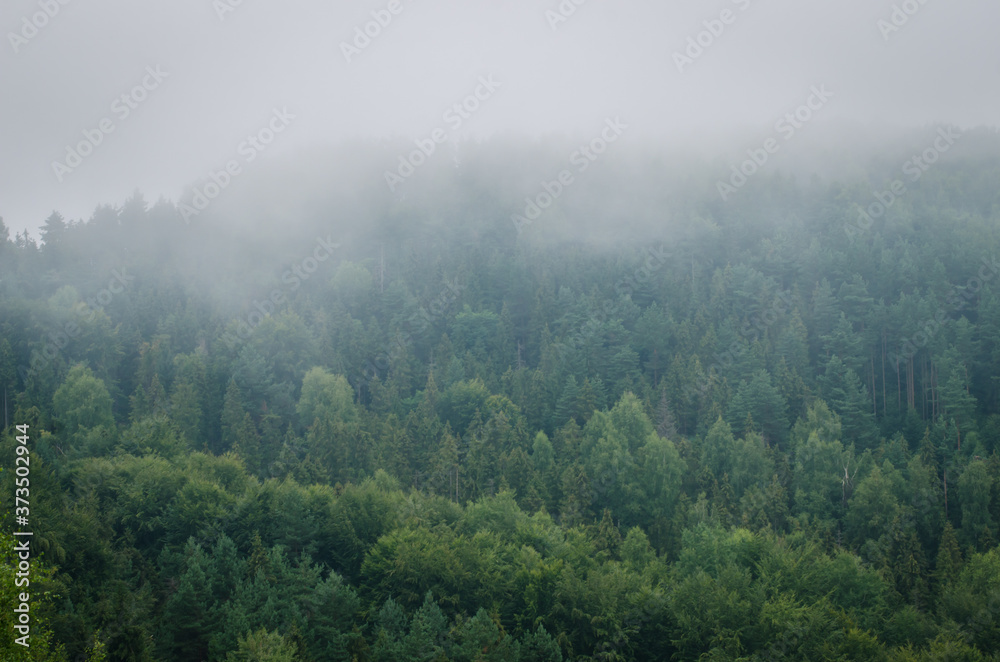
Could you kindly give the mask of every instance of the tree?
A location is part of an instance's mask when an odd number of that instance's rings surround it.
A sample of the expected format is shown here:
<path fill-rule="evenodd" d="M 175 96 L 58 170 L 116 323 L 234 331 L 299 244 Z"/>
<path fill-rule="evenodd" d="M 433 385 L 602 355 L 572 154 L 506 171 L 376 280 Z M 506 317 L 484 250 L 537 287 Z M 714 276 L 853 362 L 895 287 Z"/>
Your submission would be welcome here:
<path fill-rule="evenodd" d="M 816 286 L 813 292 L 812 319 L 811 332 L 809 336 L 812 341 L 813 356 L 817 358 L 822 357 L 822 361 L 827 361 L 831 356 L 825 353 L 825 349 L 821 344 L 820 340 L 832 332 L 840 314 L 837 309 L 836 300 L 829 282 L 825 277 Z"/>
<path fill-rule="evenodd" d="M 603 511 L 601 520 L 597 527 L 594 537 L 595 543 L 595 547 L 600 551 L 604 551 L 612 558 L 618 558 L 618 552 L 622 542 L 622 538 L 619 530 L 617 526 L 614 522 L 610 510 L 606 508 Z"/>
<path fill-rule="evenodd" d="M 809 348 L 808 333 L 799 311 L 796 307 L 792 312 L 788 324 L 779 332 L 776 344 L 776 349 L 779 356 L 784 359 L 790 370 L 794 370 L 799 374 L 809 374 L 810 370 L 809 359 Z"/>
<path fill-rule="evenodd" d="M 450 424 L 454 433 L 464 439 L 467 430 L 474 419 L 477 411 L 485 417 L 485 406 L 490 393 L 481 379 L 477 379 L 469 381 L 460 381 L 447 388 L 441 396 L 439 402 L 439 411 L 443 421 Z"/>
<path fill-rule="evenodd" d="M 793 498 L 795 514 L 807 514 L 812 518 L 831 522 L 843 514 L 846 489 L 843 476 L 849 471 L 854 458 L 836 437 L 832 439 L 821 431 L 810 431 L 805 443 L 800 443 L 795 453 L 793 468 Z"/>
<path fill-rule="evenodd" d="M 958 449 L 960 451 L 962 436 L 974 429 L 977 404 L 976 398 L 970 392 L 969 372 L 966 366 L 958 360 L 957 353 L 953 348 L 946 353 L 942 362 L 945 366 L 941 369 L 943 386 L 939 389 L 946 417 L 954 420 L 957 430 Z"/>
<path fill-rule="evenodd" d="M 62 215 L 54 210 L 51 215 L 47 218 L 40 230 L 43 246 L 42 252 L 48 259 L 50 265 L 54 267 L 58 266 L 60 257 L 70 248 L 66 244 L 68 227 Z"/>
<path fill-rule="evenodd" d="M 0 256 L 4 255 L 9 248 L 10 240 L 9 228 L 0 216 Z"/>
<path fill-rule="evenodd" d="M 434 599 L 432 594 L 429 590 L 425 596 L 423 604 L 414 614 L 411 621 L 409 631 L 405 639 L 404 648 L 407 660 L 412 660 L 420 662 L 429 662 L 443 657 L 447 623 L 447 619 Z"/>
<path fill-rule="evenodd" d="M 923 608 L 927 606 L 927 598 L 928 586 L 925 579 L 927 566 L 922 547 L 914 529 L 910 528 L 897 533 L 894 543 L 894 551 L 891 566 L 897 592 L 914 607 Z"/>
<path fill-rule="evenodd" d="M 333 375 L 323 368 L 316 366 L 307 372 L 303 380 L 302 391 L 296 409 L 302 427 L 310 427 L 318 417 L 324 417 L 348 424 L 356 422 L 358 414 L 353 399 L 353 390 L 343 375 Z"/>
<path fill-rule="evenodd" d="M 112 410 L 112 400 L 107 388 L 101 380 L 95 377 L 90 369 L 81 363 L 71 368 L 62 384 L 56 391 L 53 397 L 53 415 L 60 425 L 62 434 L 67 441 L 76 446 L 83 442 L 88 433 L 98 428 L 113 430 L 115 426 Z"/>
<path fill-rule="evenodd" d="M 656 411 L 657 432 L 660 436 L 671 440 L 676 439 L 678 435 L 674 418 L 670 408 L 665 387 L 661 391 L 661 397 Z"/>
<path fill-rule="evenodd" d="M 406 635 L 407 618 L 404 610 L 391 597 L 384 602 L 378 613 L 376 621 L 375 640 L 372 647 L 374 662 L 404 662 L 405 656 L 404 639 Z"/>
<path fill-rule="evenodd" d="M 199 355 L 177 355 L 174 359 L 176 375 L 171 394 L 169 417 L 192 447 L 201 450 L 209 450 L 209 437 L 205 412 L 209 406 L 206 370 L 204 363 Z"/>
<path fill-rule="evenodd" d="M 243 461 L 247 468 L 248 472 L 254 475 L 260 475 L 262 468 L 261 438 L 249 413 L 244 413 L 243 419 L 233 432 L 233 450 Z"/>
<path fill-rule="evenodd" d="M 546 630 L 543 625 L 539 625 L 536 630 L 524 636 L 520 649 L 520 662 L 563 662 L 563 654 L 557 642 Z"/>
<path fill-rule="evenodd" d="M 582 418 L 578 408 L 580 393 L 576 378 L 571 374 L 566 378 L 560 395 L 554 410 L 552 423 L 555 428 L 563 425 L 570 420 L 575 420 L 579 423 Z"/>
<path fill-rule="evenodd" d="M 862 553 L 862 557 L 871 562 L 877 562 L 880 566 L 886 566 L 889 560 L 887 557 L 892 527 L 897 527 L 902 511 L 897 498 L 893 492 L 891 478 L 885 475 L 881 467 L 875 467 L 870 474 L 860 482 L 849 500 L 849 506 L 844 521 L 845 532 L 850 540 Z"/>
<path fill-rule="evenodd" d="M 734 429 L 738 429 L 749 416 L 758 422 L 759 430 L 767 443 L 783 443 L 788 434 L 788 404 L 771 382 L 771 376 L 764 370 L 757 370 L 750 381 L 741 383 L 729 407 L 728 422 Z"/>
<path fill-rule="evenodd" d="M 16 550 L 24 541 L 6 532 L 0 532 L 0 600 L 8 607 L 0 612 L 0 624 L 7 636 L 0 638 L 0 655 L 6 660 L 29 660 L 37 662 L 63 662 L 65 655 L 52 632 L 49 614 L 54 597 L 49 591 L 37 590 L 50 585 L 53 572 L 42 559 L 34 558 L 30 560 L 30 577 L 31 585 L 27 587 L 30 601 L 26 603 L 20 597 L 26 593 L 23 577 L 17 577 L 20 552 Z M 21 624 L 17 610 L 25 611 L 29 610 L 30 624 L 26 632 L 15 628 Z M 98 662 L 102 659 L 98 656 L 92 656 L 92 661 Z M 30 635 L 18 642 L 24 634 Z"/>
<path fill-rule="evenodd" d="M 235 379 L 230 379 L 225 395 L 221 416 L 222 444 L 221 448 L 215 450 L 220 453 L 232 449 L 236 443 L 239 430 L 244 423 L 247 413 L 244 407 L 242 392 L 236 383 Z"/>
<path fill-rule="evenodd" d="M 473 617 L 455 629 L 449 653 L 449 659 L 459 662 L 505 662 L 519 659 L 519 643 L 504 632 L 489 615 L 486 611 L 480 608 Z"/>
<path fill-rule="evenodd" d="M 139 383 L 135 392 L 130 398 L 131 409 L 129 418 L 134 422 L 146 417 L 163 416 L 167 410 L 167 399 L 158 375 L 154 374 L 148 388 Z"/>
<path fill-rule="evenodd" d="M 733 435 L 731 426 L 720 417 L 712 426 L 705 437 L 702 443 L 701 464 L 706 467 L 715 475 L 720 475 L 726 471 L 729 462 L 728 458 L 735 445 L 735 439 Z"/>
<path fill-rule="evenodd" d="M 264 628 L 254 632 L 250 632 L 239 638 L 238 649 L 229 653 L 226 658 L 226 662 L 294 662 L 299 659 L 296 654 L 295 647 L 277 631 L 268 631 Z"/>
<path fill-rule="evenodd" d="M 331 572 L 326 579 L 321 580 L 304 595 L 300 599 L 305 612 L 309 615 L 308 623 L 303 623 L 307 648 L 314 659 L 333 660 L 352 660 L 351 647 L 359 637 L 354 628 L 355 619 L 360 608 L 360 602 L 354 590 L 344 582 L 341 576 Z"/>
<path fill-rule="evenodd" d="M 430 475 L 431 489 L 438 494 L 445 496 L 455 501 L 459 501 L 460 487 L 460 469 L 458 445 L 456 439 L 450 432 L 450 428 L 446 428 L 430 465 Z"/>
<path fill-rule="evenodd" d="M 640 519 L 635 523 L 640 523 L 647 527 L 658 546 L 666 544 L 665 537 L 669 530 L 669 521 L 673 516 L 681 491 L 682 479 L 688 467 L 672 441 L 652 433 L 637 454 L 638 475 L 637 480 L 639 488 L 635 496 L 641 500 Z"/>
<path fill-rule="evenodd" d="M 990 474 L 984 461 L 977 460 L 968 465 L 958 481 L 958 494 L 961 507 L 962 519 L 961 536 L 966 545 L 973 550 L 979 550 L 984 542 L 997 531 L 996 524 L 991 514 L 991 497 L 995 480 Z"/>
<path fill-rule="evenodd" d="M 162 646 L 172 659 L 185 660 L 205 659 L 208 652 L 209 638 L 211 634 L 211 612 L 213 605 L 207 584 L 206 572 L 207 560 L 201 547 L 191 538 L 184 549 L 184 570 L 177 582 L 177 590 L 168 597 L 164 606 L 163 635 Z"/>
<path fill-rule="evenodd" d="M 950 522 L 946 522 L 941 537 L 935 562 L 934 577 L 939 592 L 945 590 L 958 579 L 962 566 L 962 557 L 955 531 Z"/>
<path fill-rule="evenodd" d="M 972 554 L 960 573 L 958 579 L 953 585 L 945 590 L 940 600 L 942 614 L 960 626 L 965 626 L 970 642 L 981 651 L 988 652 L 1000 649 L 1000 616 L 996 609 L 997 600 L 1000 595 L 1000 550 L 995 548 L 983 553 Z"/>
<path fill-rule="evenodd" d="M 616 426 L 610 413 L 596 412 L 584 428 L 581 446 L 581 457 L 586 474 L 591 478 L 595 504 L 609 507 L 631 524 L 640 505 L 633 497 L 636 489 L 636 468 L 634 458 L 629 449 L 630 440 L 625 431 Z M 619 421 L 625 412 L 619 411 Z"/>
<path fill-rule="evenodd" d="M 0 339 L 0 405 L 3 409 L 3 429 L 9 428 L 11 410 L 13 406 L 13 397 L 16 391 L 16 382 L 17 378 L 14 355 L 9 340 L 5 337 Z M 1 245 L 5 239 L 1 239 Z"/>
<path fill-rule="evenodd" d="M 868 391 L 854 371 L 846 366 L 839 356 L 834 355 L 826 365 L 824 374 L 820 381 L 823 387 L 824 398 L 838 415 L 842 424 L 845 443 L 854 443 L 859 450 L 869 449 L 874 447 L 878 440 L 878 435 L 870 398 Z"/>

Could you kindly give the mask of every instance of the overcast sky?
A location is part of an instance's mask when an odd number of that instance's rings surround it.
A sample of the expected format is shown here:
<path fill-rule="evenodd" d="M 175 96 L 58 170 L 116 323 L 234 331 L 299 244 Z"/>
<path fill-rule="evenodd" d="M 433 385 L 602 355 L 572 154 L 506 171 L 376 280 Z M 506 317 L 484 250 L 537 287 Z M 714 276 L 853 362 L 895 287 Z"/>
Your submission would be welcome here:
<path fill-rule="evenodd" d="M 695 0 L 521 0 L 361 0 L 353 2 L 322 0 L 91 0 L 6 0 L 0 8 L 0 119 L 0 214 L 13 231 L 37 228 L 54 208 L 70 219 L 88 218 L 98 203 L 120 204 L 137 187 L 153 202 L 161 195 L 177 201 L 184 187 L 236 159 L 245 167 L 256 147 L 243 142 L 272 123 L 275 108 L 295 116 L 273 121 L 283 129 L 258 156 L 258 162 L 348 138 L 425 137 L 438 127 L 449 135 L 489 136 L 497 133 L 597 135 L 607 117 L 621 117 L 633 139 L 728 135 L 738 129 L 765 134 L 783 115 L 806 101 L 814 85 L 834 94 L 816 113 L 824 121 L 844 119 L 899 127 L 946 121 L 963 126 L 996 125 L 1000 99 L 1000 4 L 993 0 Z M 70 172 L 55 173 L 54 162 L 67 163 L 67 148 L 85 140 L 85 130 L 102 141 Z M 444 113 L 478 89 L 480 76 L 500 84 L 495 90 L 479 86 L 480 107 L 458 122 Z M 347 60 L 343 49 L 374 16 L 392 20 Z M 677 58 L 701 32 L 702 50 L 679 67 Z M 120 98 L 145 83 L 128 108 Z M 559 5 L 576 10 L 561 21 Z"/>

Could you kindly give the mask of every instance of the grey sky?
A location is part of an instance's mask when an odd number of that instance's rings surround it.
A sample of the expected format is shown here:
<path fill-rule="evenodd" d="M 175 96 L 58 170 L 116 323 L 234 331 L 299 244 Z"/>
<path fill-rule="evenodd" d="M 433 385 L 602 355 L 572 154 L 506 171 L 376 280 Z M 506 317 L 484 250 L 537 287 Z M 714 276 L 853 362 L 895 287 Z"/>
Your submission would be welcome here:
<path fill-rule="evenodd" d="M 628 121 L 630 140 L 769 134 L 777 119 L 806 100 L 812 86 L 825 85 L 835 96 L 817 114 L 820 120 L 849 119 L 877 125 L 906 126 L 945 120 L 962 126 L 997 125 L 1000 78 L 1000 4 L 992 0 L 751 0 L 587 0 L 579 7 L 569 0 L 401 0 L 399 13 L 349 64 L 340 49 L 390 1 L 246 0 L 220 20 L 216 7 L 228 0 L 69 0 L 9 0 L 0 7 L 0 151 L 0 214 L 14 231 L 37 228 L 54 208 L 70 219 L 88 218 L 98 203 L 120 204 L 136 187 L 152 202 L 161 195 L 177 201 L 184 187 L 235 158 L 247 136 L 267 127 L 276 107 L 296 116 L 259 156 L 259 162 L 345 139 L 428 135 L 438 127 L 452 135 L 488 136 L 497 132 L 593 135 L 609 116 Z M 52 167 L 106 117 L 115 129 L 60 183 Z M 480 76 L 491 76 L 502 85 L 452 133 L 442 115 L 475 90 Z M 732 22 L 680 73 L 673 57 L 726 9 Z M 148 66 L 168 74 L 126 118 L 112 110 L 114 101 L 143 81 Z M 47 3 L 60 11 L 15 51 L 10 36 Z M 876 23 L 904 4 L 917 11 L 886 39 Z M 545 13 L 561 6 L 575 6 L 573 15 L 553 29 Z"/>

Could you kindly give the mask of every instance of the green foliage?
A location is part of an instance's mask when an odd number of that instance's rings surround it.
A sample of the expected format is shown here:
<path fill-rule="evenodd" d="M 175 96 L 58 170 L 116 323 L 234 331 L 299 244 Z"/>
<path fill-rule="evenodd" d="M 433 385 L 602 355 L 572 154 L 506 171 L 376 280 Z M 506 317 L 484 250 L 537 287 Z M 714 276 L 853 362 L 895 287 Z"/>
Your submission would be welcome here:
<path fill-rule="evenodd" d="M 414 192 L 377 211 L 393 218 L 357 224 L 350 254 L 313 279 L 284 280 L 316 233 L 290 221 L 267 239 L 234 235 L 227 224 L 184 229 L 170 203 L 102 207 L 88 224 L 48 218 L 43 247 L 0 226 L 0 487 L 9 499 L 20 489 L 14 424 L 30 424 L 30 506 L 35 546 L 31 651 L 4 645 L 0 659 L 485 661 L 640 660 L 985 660 L 997 655 L 1000 515 L 1000 297 L 980 273 L 982 257 L 998 252 L 996 132 L 978 132 L 977 157 L 929 170 L 880 222 L 861 234 L 843 233 L 885 174 L 877 167 L 831 186 L 759 177 L 727 205 L 705 204 L 695 171 L 678 180 L 650 162 L 637 169 L 676 203 L 655 236 L 616 228 L 615 250 L 584 246 L 606 189 L 583 190 L 568 242 L 563 209 L 549 219 L 545 234 L 511 238 L 500 194 L 473 177 L 479 146 L 440 182 L 449 205 Z M 109 303 L 89 304 L 124 258 L 137 278 Z M 4 604 L 13 604 L 12 510 L 3 515 Z M 218 240 L 245 248 L 201 257 Z"/>
<path fill-rule="evenodd" d="M 356 419 L 357 415 L 353 399 L 353 389 L 342 375 L 333 375 L 323 368 L 315 367 L 307 372 L 303 380 L 301 394 L 296 409 L 301 424 L 308 428 L 318 418 L 350 423 Z"/>
<path fill-rule="evenodd" d="M 66 441 L 74 447 L 81 445 L 88 439 L 88 434 L 96 429 L 113 429 L 115 424 L 112 412 L 112 401 L 106 385 L 85 365 L 78 364 L 70 370 L 62 384 L 55 392 L 52 402 L 53 417 L 60 425 L 60 431 Z M 99 454 L 106 448 L 80 448 L 80 453 Z"/>
<path fill-rule="evenodd" d="M 296 654 L 294 646 L 276 631 L 270 632 L 263 629 L 254 632 L 250 632 L 244 637 L 240 637 L 238 649 L 229 653 L 226 657 L 226 662 L 294 662 L 299 659 Z"/>

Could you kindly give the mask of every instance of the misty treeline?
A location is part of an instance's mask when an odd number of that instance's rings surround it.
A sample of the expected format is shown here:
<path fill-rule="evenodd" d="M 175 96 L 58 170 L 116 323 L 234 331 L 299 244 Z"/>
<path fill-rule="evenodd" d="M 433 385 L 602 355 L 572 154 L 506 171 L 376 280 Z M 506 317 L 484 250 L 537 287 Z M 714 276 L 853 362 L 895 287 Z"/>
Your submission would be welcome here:
<path fill-rule="evenodd" d="M 188 224 L 170 201 L 150 204 L 139 194 L 78 224 L 53 213 L 41 229 L 41 243 L 0 226 L 0 391 L 4 495 L 13 495 L 14 424 L 31 426 L 34 569 L 33 647 L 25 653 L 3 637 L 4 660 L 501 660 L 990 660 L 1000 648 L 1000 232 L 1000 140 L 994 130 L 971 131 L 868 224 L 858 220 L 936 135 L 933 126 L 872 150 L 855 164 L 835 165 L 832 151 L 790 174 L 762 169 L 724 203 L 716 190 L 732 164 L 612 151 L 520 233 L 512 220 L 568 162 L 568 151 L 515 141 L 474 144 L 429 164 L 393 193 L 383 183 L 394 149 L 328 171 L 315 166 L 230 190 Z M 4 512 L 0 574 L 5 606 L 14 602 L 12 513 Z"/>

